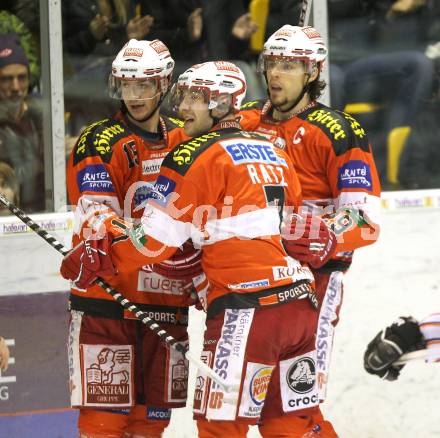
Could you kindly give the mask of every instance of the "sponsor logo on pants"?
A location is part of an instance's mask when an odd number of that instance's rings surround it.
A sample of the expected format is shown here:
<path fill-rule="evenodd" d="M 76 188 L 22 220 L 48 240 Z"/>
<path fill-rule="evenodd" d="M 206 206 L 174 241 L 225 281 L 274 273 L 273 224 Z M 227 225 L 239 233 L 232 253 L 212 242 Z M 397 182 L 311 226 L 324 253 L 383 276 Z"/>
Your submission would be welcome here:
<path fill-rule="evenodd" d="M 284 412 L 290 412 L 318 405 L 318 394 L 316 374 L 316 350 L 311 352 L 280 362 L 280 379 L 282 403 Z"/>
<path fill-rule="evenodd" d="M 168 376 L 168 402 L 180 402 L 185 401 L 187 397 L 188 381 L 188 375 L 189 363 L 186 359 L 182 358 L 182 354 L 171 348 L 169 351 Z M 187 341 L 183 344 L 188 345 Z"/>
<path fill-rule="evenodd" d="M 193 409 L 195 413 L 205 414 L 206 409 L 207 399 L 208 393 L 207 389 L 208 385 L 208 379 L 200 373 L 197 377 L 195 387 Z M 212 351 L 203 351 L 201 354 L 201 359 L 206 365 L 211 366 L 212 358 Z"/>
<path fill-rule="evenodd" d="M 148 407 L 147 410 L 147 419 L 156 420 L 169 420 L 171 417 L 171 410 L 169 409 L 164 408 Z"/>
<path fill-rule="evenodd" d="M 324 400 L 326 395 L 326 386 L 330 360 L 333 345 L 334 329 L 333 323 L 337 318 L 337 309 L 341 303 L 342 287 L 342 278 L 343 274 L 340 272 L 335 272 L 331 274 L 325 294 L 320 312 L 318 322 L 316 343 L 317 351 L 317 366 L 318 378 L 319 396 L 320 400 Z"/>
<path fill-rule="evenodd" d="M 84 370 L 84 388 L 85 406 L 131 406 L 133 403 L 132 390 L 132 379 L 133 347 L 130 345 L 92 345 L 82 344 L 81 348 Z"/>
<path fill-rule="evenodd" d="M 241 379 L 246 345 L 249 332 L 253 318 L 254 309 L 225 309 L 224 320 L 221 335 L 216 347 L 216 350 L 213 362 L 213 368 L 216 373 L 228 383 L 237 384 Z M 206 416 L 210 420 L 234 420 L 236 417 L 238 398 L 233 402 L 227 403 L 223 401 L 226 395 L 216 382 L 211 381 L 210 391 Z"/>
<path fill-rule="evenodd" d="M 239 411 L 239 416 L 251 418 L 259 418 L 260 415 L 263 408 L 269 384 L 274 366 L 249 362 L 247 365 L 246 374 Z"/>

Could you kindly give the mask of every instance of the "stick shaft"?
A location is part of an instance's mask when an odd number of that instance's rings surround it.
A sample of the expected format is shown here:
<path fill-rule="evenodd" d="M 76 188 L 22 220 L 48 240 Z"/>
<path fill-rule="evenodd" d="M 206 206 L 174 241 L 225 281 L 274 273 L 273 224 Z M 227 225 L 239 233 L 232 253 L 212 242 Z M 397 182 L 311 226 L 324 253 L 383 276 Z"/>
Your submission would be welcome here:
<path fill-rule="evenodd" d="M 184 345 L 180 343 L 172 336 L 165 331 L 156 321 L 149 317 L 147 313 L 142 311 L 133 303 L 123 296 L 123 295 L 102 279 L 98 278 L 95 282 L 101 287 L 126 309 L 132 313 L 143 323 L 153 331 L 168 345 L 186 356 L 188 352 Z M 43 229 L 20 209 L 10 201 L 0 192 L 0 201 L 16 216 L 37 234 L 64 256 L 70 251 L 47 231 Z M 217 383 L 228 391 L 230 387 L 216 373 L 205 364 L 199 360 L 188 354 L 188 359 L 203 372 L 204 372 Z M 206 368 L 210 369 L 209 373 Z"/>
<path fill-rule="evenodd" d="M 403 365 L 411 361 L 418 360 L 422 360 L 427 358 L 428 350 L 426 349 L 420 349 L 422 350 L 418 350 L 411 352 L 403 354 L 400 358 L 393 363 L 393 365 Z"/>

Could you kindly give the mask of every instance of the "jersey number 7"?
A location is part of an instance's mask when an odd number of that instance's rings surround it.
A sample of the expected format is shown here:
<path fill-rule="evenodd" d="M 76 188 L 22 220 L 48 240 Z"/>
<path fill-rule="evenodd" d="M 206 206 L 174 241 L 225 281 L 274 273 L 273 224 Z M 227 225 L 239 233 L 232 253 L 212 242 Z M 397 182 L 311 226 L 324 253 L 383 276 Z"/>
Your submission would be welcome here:
<path fill-rule="evenodd" d="M 280 185 L 264 185 L 263 188 L 265 195 L 267 205 L 272 207 L 276 206 L 278 209 L 280 220 L 280 225 L 283 217 L 283 210 L 285 199 L 284 187 Z"/>

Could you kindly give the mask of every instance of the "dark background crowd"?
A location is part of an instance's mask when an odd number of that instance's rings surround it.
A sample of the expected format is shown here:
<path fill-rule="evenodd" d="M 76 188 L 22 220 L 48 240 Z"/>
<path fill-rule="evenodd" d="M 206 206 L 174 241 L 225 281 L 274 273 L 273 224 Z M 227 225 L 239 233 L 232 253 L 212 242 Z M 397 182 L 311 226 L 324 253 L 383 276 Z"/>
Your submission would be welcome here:
<path fill-rule="evenodd" d="M 440 2 L 432 0 L 328 0 L 331 106 L 350 113 L 360 120 L 369 134 L 383 187 L 389 189 L 440 188 L 440 86 Z M 246 100 L 265 98 L 266 88 L 264 80 L 256 72 L 256 62 L 264 40 L 284 24 L 297 25 L 301 2 L 297 0 L 62 0 L 62 18 L 66 156 L 70 151 L 82 129 L 88 124 L 113 113 L 119 104 L 107 97 L 107 80 L 113 58 L 128 39 L 160 39 L 167 44 L 176 62 L 175 78 L 192 64 L 209 60 L 228 59 L 237 63 L 246 75 L 249 87 Z M 44 150 L 42 136 L 40 45 L 40 13 L 38 0 L 2 1 L 0 13 L 0 190 L 7 193 L 24 208 L 31 212 L 44 210 Z"/>

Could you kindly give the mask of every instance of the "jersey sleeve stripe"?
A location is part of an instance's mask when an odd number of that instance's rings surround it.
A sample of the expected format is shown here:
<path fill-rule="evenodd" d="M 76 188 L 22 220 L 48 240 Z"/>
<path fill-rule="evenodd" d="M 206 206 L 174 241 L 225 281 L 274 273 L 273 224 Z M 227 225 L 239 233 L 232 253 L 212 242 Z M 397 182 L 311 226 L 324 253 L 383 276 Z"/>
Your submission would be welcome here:
<path fill-rule="evenodd" d="M 144 233 L 170 247 L 180 247 L 185 241 L 189 239 L 194 232 L 192 224 L 174 219 L 166 213 L 150 204 L 147 204 L 142 219 L 142 224 Z"/>
<path fill-rule="evenodd" d="M 335 209 L 346 207 L 353 207 L 357 209 L 362 211 L 365 217 L 369 219 L 369 223 L 380 225 L 381 221 L 381 208 L 380 197 L 368 194 L 364 192 L 341 192 L 335 200 Z"/>
<path fill-rule="evenodd" d="M 177 247 L 184 243 L 190 236 L 195 243 L 202 245 L 208 245 L 234 238 L 235 239 L 246 240 L 268 236 L 279 235 L 279 215 L 277 207 L 268 207 L 261 209 L 236 215 L 231 217 L 208 221 L 202 229 L 194 224 L 177 220 L 172 218 L 161 210 L 151 205 L 148 208 L 147 220 L 143 221 L 144 225 L 144 232 L 159 241 L 169 246 Z"/>
<path fill-rule="evenodd" d="M 204 240 L 201 244 L 211 244 L 232 238 L 245 239 L 251 239 L 266 236 L 278 235 L 280 233 L 279 226 L 280 221 L 278 207 L 267 207 L 257 210 L 240 214 L 230 217 L 209 221 L 205 224 L 205 229 L 208 235 L 204 234 Z"/>

